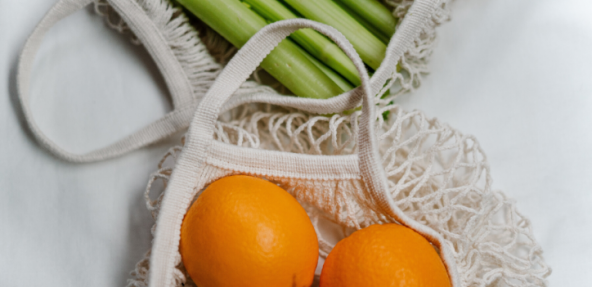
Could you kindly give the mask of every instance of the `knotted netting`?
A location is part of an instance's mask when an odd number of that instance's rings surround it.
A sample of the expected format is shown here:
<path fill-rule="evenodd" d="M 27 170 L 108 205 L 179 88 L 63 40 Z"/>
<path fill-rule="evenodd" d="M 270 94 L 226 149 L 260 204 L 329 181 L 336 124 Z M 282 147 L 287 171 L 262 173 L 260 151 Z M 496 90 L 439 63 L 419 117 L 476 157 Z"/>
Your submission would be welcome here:
<path fill-rule="evenodd" d="M 542 256 L 542 250 L 534 238 L 529 220 L 517 211 L 514 202 L 506 197 L 502 191 L 493 190 L 487 157 L 473 136 L 465 135 L 436 119 L 429 118 L 419 111 L 408 112 L 398 105 L 391 105 L 381 109 L 375 125 L 380 139 L 380 152 L 389 181 L 390 192 L 396 203 L 407 215 L 441 233 L 455 252 L 455 257 L 464 286 L 544 286 L 550 270 Z M 226 121 L 222 119 L 217 123 L 216 140 L 240 146 L 314 154 L 347 154 L 356 152 L 357 122 L 360 112 L 347 115 L 318 116 L 267 106 L 240 107 L 232 113 L 240 114 Z M 319 228 L 328 221 L 342 228 L 336 238 L 341 238 L 356 230 L 378 223 L 391 222 L 376 210 L 360 179 L 325 180 L 277 177 L 259 174 L 279 185 L 297 198 L 306 209 L 318 232 L 322 258 L 328 255 L 334 245 L 331 239 L 323 238 L 324 231 Z M 159 170 L 153 174 L 146 192 L 147 205 L 156 217 L 162 196 L 155 200 L 150 197 L 152 183 L 157 180 L 167 181 L 174 166 L 174 159 L 183 147 L 177 146 L 169 150 L 161 162 Z M 132 286 L 143 286 L 148 266 L 148 255 L 138 266 Z M 234 170 L 212 164 L 207 166 L 220 177 L 236 174 Z M 186 283 L 182 265 L 179 258 L 179 283 Z"/>

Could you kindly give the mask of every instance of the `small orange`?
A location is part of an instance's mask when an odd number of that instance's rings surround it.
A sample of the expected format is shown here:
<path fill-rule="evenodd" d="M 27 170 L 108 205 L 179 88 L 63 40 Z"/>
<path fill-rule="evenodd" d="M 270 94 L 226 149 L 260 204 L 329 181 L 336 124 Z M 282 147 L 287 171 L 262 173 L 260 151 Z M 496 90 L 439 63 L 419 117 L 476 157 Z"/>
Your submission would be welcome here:
<path fill-rule="evenodd" d="M 397 224 L 386 224 L 382 225 L 373 225 L 355 232 L 348 237 L 338 242 L 326 259 L 321 274 L 320 287 L 361 287 L 365 286 L 380 287 L 447 287 L 451 286 L 446 269 L 436 251 L 425 238 L 411 229 Z"/>
<path fill-rule="evenodd" d="M 290 194 L 278 186 L 266 180 L 249 176 L 238 175 L 223 178 L 214 182 L 206 188 L 193 204 L 184 218 L 181 230 L 180 252 L 187 271 L 197 286 L 204 287 L 248 286 L 299 287 L 310 286 L 313 280 L 318 258 L 318 242 L 314 228 L 306 212 Z"/>

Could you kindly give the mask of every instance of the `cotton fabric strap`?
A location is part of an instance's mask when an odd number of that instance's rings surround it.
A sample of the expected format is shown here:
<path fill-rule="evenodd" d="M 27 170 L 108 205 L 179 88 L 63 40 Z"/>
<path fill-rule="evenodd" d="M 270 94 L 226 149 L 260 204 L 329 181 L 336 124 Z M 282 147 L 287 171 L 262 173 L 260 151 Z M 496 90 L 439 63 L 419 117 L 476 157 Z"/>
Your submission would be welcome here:
<path fill-rule="evenodd" d="M 35 121 L 30 108 L 30 77 L 35 55 L 46 32 L 58 21 L 90 4 L 93 0 L 59 0 L 48 12 L 36 27 L 24 46 L 19 62 L 17 78 L 17 85 L 20 102 L 27 124 L 40 145 L 47 149 L 55 155 L 65 160 L 75 162 L 88 162 L 104 160 L 118 156 L 168 137 L 177 132 L 187 127 L 193 113 L 198 104 L 194 100 L 192 88 L 187 76 L 170 48 L 155 25 L 138 4 L 132 0 L 109 0 L 110 3 L 144 45 L 156 63 L 163 76 L 171 94 L 174 110 L 163 117 L 134 133 L 106 147 L 83 154 L 75 154 L 63 149 L 44 134 Z"/>

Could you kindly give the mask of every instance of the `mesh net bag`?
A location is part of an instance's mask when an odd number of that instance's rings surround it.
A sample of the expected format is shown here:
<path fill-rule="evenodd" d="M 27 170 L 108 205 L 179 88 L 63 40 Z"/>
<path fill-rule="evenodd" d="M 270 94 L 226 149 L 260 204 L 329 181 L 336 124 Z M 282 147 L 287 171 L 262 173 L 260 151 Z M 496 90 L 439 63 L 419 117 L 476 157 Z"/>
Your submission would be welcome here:
<path fill-rule="evenodd" d="M 206 28 L 198 32 L 190 25 L 190 20 L 167 0 L 99 0 L 94 3 L 96 11 L 105 17 L 110 26 L 132 36 L 133 41 L 142 44 L 154 58 L 170 90 L 174 110 L 162 119 L 108 147 L 82 155 L 70 153 L 57 146 L 38 129 L 28 107 L 28 75 L 32 66 L 32 60 L 44 34 L 55 22 L 94 1 L 88 0 L 60 0 L 48 13 L 27 41 L 19 65 L 19 94 L 25 116 L 33 134 L 42 145 L 59 157 L 76 162 L 96 161 L 117 156 L 167 137 L 191 125 L 184 145 L 171 148 L 148 184 L 145 200 L 155 219 L 153 246 L 133 271 L 130 286 L 192 286 L 192 282 L 185 272 L 178 250 L 179 232 L 182 218 L 192 200 L 212 181 L 232 174 L 248 174 L 266 178 L 288 191 L 305 207 L 319 235 L 320 254 L 323 258 L 332 250 L 333 242 L 323 237 L 323 224 L 333 224 L 341 228 L 343 237 L 356 230 L 378 223 L 396 222 L 410 227 L 425 236 L 439 249 L 454 286 L 546 286 L 550 270 L 542 257 L 542 251 L 533 236 L 529 221 L 517 211 L 513 202 L 500 191 L 493 190 L 486 156 L 475 139 L 417 111 L 409 112 L 392 103 L 394 96 L 418 88 L 436 39 L 435 27 L 448 19 L 448 2 L 431 0 L 389 0 L 385 1 L 402 20 L 390 44 L 383 64 L 369 80 L 361 61 L 349 43 L 333 28 L 303 20 L 293 20 L 268 26 L 238 53 L 216 34 Z M 361 87 L 332 99 L 323 101 L 282 96 L 280 87 L 272 88 L 259 82 L 258 72 L 251 73 L 270 49 L 292 31 L 300 27 L 315 28 L 336 41 L 359 67 L 364 82 Z M 150 198 L 151 184 L 161 179 L 166 185 L 166 191 Z M 352 113 L 342 113 L 360 105 L 363 99 L 363 108 Z M 375 95 L 383 95 L 390 87 L 390 95 L 384 98 Z"/>

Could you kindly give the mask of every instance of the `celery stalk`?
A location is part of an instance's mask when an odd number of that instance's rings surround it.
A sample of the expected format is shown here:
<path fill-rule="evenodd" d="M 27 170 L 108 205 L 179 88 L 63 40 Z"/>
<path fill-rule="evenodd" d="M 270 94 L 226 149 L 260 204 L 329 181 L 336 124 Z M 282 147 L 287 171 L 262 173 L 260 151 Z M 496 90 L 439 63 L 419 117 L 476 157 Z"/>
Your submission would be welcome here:
<path fill-rule="evenodd" d="M 360 78 L 354 65 L 344 52 L 339 47 L 324 36 L 311 29 L 302 29 L 289 36 L 296 42 L 313 56 L 330 67 L 348 80 L 356 86 L 360 84 Z M 273 22 L 288 19 L 297 18 L 299 17 L 277 0 L 241 0 L 250 6 L 250 8 L 268 20 Z M 335 82 L 340 80 L 333 78 Z"/>
<path fill-rule="evenodd" d="M 362 59 L 366 64 L 374 69 L 378 68 L 385 56 L 386 49 L 386 45 L 364 27 L 332 0 L 283 0 L 306 18 L 327 24 L 339 30 L 351 43 L 359 54 Z"/>
<path fill-rule="evenodd" d="M 395 33 L 395 28 L 397 23 L 397 19 L 393 15 L 391 11 L 377 0 L 335 0 L 342 3 L 348 7 L 375 28 L 382 32 L 381 33 L 389 38 Z"/>
<path fill-rule="evenodd" d="M 341 88 L 345 91 L 348 91 L 353 89 L 354 87 L 351 83 L 346 80 L 333 70 L 325 65 L 321 62 L 309 54 L 305 54 L 306 57 L 330 78 Z"/>
<path fill-rule="evenodd" d="M 302 97 L 318 98 L 325 99 L 342 93 L 344 91 L 326 75 L 304 55 L 305 51 L 288 39 L 284 39 L 259 65 L 296 95 Z M 183 6 L 235 46 L 240 48 L 258 31 L 266 25 L 267 21 L 237 0 L 176 0 Z"/>
<path fill-rule="evenodd" d="M 338 5 L 345 11 L 350 15 L 358 22 L 379 39 L 384 43 L 387 45 L 391 38 L 383 34 L 380 30 L 376 28 L 370 23 L 365 19 L 357 13 L 352 10 L 352 9 L 341 2 L 338 1 L 334 3 L 338 4 Z"/>

